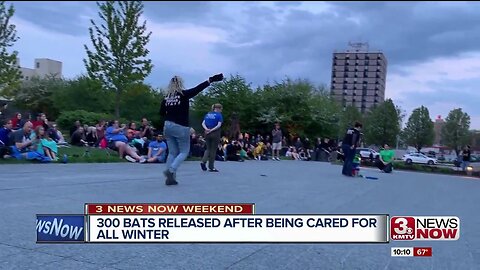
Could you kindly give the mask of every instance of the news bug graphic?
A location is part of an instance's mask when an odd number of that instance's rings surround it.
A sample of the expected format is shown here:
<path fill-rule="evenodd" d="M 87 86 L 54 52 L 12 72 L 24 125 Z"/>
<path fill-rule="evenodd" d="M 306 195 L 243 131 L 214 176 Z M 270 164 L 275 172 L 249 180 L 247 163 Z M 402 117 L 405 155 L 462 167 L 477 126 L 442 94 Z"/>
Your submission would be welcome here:
<path fill-rule="evenodd" d="M 399 241 L 426 240 L 430 241 L 433 240 L 447 241 L 458 240 L 460 236 L 460 219 L 455 216 L 393 216 L 390 221 L 390 236 L 391 240 Z"/>
<path fill-rule="evenodd" d="M 85 241 L 85 215 L 37 215 L 36 223 L 36 227 L 37 243 L 63 243 L 74 242 L 81 243 Z"/>

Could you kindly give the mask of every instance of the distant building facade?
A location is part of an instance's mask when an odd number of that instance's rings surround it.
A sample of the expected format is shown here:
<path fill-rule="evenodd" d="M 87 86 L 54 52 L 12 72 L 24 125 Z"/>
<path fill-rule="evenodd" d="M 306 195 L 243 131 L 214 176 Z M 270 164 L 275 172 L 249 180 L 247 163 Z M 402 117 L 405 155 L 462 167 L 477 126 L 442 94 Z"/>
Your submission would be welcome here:
<path fill-rule="evenodd" d="M 443 146 L 444 144 L 443 140 L 442 139 L 442 129 L 445 124 L 444 118 L 443 120 L 441 117 L 441 115 L 438 115 L 434 123 L 434 135 L 435 133 L 434 142 L 433 146 Z"/>
<path fill-rule="evenodd" d="M 62 62 L 50 59 L 44 58 L 39 58 L 34 60 L 34 68 L 28 68 L 20 66 L 20 59 L 17 58 L 17 65 L 21 72 L 21 80 L 30 80 L 34 77 L 43 78 L 50 76 L 56 78 L 62 78 L 63 74 L 62 73 Z"/>

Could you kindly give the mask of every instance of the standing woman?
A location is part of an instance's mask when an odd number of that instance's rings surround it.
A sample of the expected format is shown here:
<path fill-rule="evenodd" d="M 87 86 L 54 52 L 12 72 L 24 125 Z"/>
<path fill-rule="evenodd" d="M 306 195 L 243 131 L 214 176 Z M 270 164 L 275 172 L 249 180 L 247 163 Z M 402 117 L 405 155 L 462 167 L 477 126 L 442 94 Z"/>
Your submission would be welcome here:
<path fill-rule="evenodd" d="M 221 135 L 221 128 L 223 121 L 223 117 L 221 113 L 223 108 L 221 104 L 213 104 L 212 107 L 212 111 L 206 114 L 202 123 L 202 127 L 203 127 L 205 131 L 206 149 L 202 160 L 200 164 L 203 171 L 207 171 L 206 163 L 208 160 L 208 168 L 210 172 L 219 172 L 214 166 L 215 157 L 217 148 L 220 141 Z"/>
<path fill-rule="evenodd" d="M 194 97 L 209 86 L 213 82 L 223 81 L 223 74 L 217 74 L 192 89 L 184 90 L 183 80 L 177 76 L 173 77 L 170 81 L 167 94 L 161 104 L 160 113 L 165 119 L 164 128 L 164 135 L 167 141 L 169 152 L 167 159 L 167 170 L 163 171 L 166 178 L 166 185 L 174 185 L 178 184 L 176 180 L 176 172 L 183 161 L 187 158 L 190 148 L 189 106 L 189 100 Z"/>

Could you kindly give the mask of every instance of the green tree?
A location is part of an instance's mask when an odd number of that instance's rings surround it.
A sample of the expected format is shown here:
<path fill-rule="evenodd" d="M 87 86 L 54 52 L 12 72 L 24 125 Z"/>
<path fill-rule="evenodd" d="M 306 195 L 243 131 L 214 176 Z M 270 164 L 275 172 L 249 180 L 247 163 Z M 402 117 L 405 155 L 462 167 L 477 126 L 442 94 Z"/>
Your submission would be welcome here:
<path fill-rule="evenodd" d="M 305 136 L 305 131 L 309 123 L 310 110 L 309 99 L 313 87 L 311 83 L 305 80 L 292 80 L 287 78 L 286 80 L 270 85 L 265 85 L 259 93 L 261 97 L 258 108 L 260 115 L 256 118 L 264 128 L 258 131 L 267 132 L 271 130 L 273 123 L 278 121 L 291 137 L 298 136 Z"/>
<path fill-rule="evenodd" d="M 57 79 L 53 77 L 49 77 L 42 79 L 34 76 L 31 80 L 23 81 L 13 94 L 13 99 L 15 100 L 15 104 L 18 108 L 28 110 L 34 113 L 46 113 L 48 118 L 51 120 L 57 118 L 59 111 L 55 106 L 53 97 L 55 92 L 60 92 L 66 88 L 66 82 L 61 79 Z"/>
<path fill-rule="evenodd" d="M 446 145 L 454 149 L 458 155 L 462 147 L 468 143 L 471 138 L 471 135 L 469 131 L 470 125 L 470 116 L 466 113 L 463 112 L 461 108 L 450 110 L 448 115 L 442 128 L 442 138 Z"/>
<path fill-rule="evenodd" d="M 159 110 L 161 102 L 164 99 L 161 93 L 153 89 L 148 85 L 142 83 L 138 83 L 130 86 L 126 90 L 121 100 L 121 105 L 122 109 L 121 113 L 121 117 L 137 123 L 139 123 L 143 117 L 146 117 L 149 121 L 153 122 L 154 126 L 158 128 L 160 120 Z"/>
<path fill-rule="evenodd" d="M 21 74 L 17 64 L 17 57 L 18 53 L 17 51 L 9 52 L 14 43 L 19 39 L 16 35 L 16 26 L 9 21 L 16 12 L 12 4 L 7 9 L 5 1 L 0 1 L 0 94 L 11 96 L 13 88 L 18 86 Z"/>
<path fill-rule="evenodd" d="M 201 129 L 201 123 L 204 116 L 208 111 L 211 111 L 211 106 L 216 103 L 219 103 L 223 105 L 223 110 L 224 124 L 222 130 L 228 133 L 231 127 L 231 119 L 234 114 L 237 114 L 240 120 L 242 132 L 254 125 L 257 112 L 255 111 L 256 105 L 255 106 L 256 99 L 251 87 L 244 78 L 238 75 L 231 75 L 230 78 L 218 83 L 212 85 L 208 90 L 201 93 L 194 99 L 192 109 L 192 125 L 196 129 Z"/>
<path fill-rule="evenodd" d="M 374 107 L 366 116 L 364 126 L 365 141 L 369 144 L 374 144 L 381 145 L 388 144 L 391 146 L 395 145 L 397 140 L 397 136 L 399 135 L 401 130 L 401 126 L 402 114 L 400 109 L 395 105 L 391 99 L 387 99 L 386 101 L 379 105 Z"/>
<path fill-rule="evenodd" d="M 80 76 L 80 77 L 65 82 L 64 87 L 61 91 L 55 91 L 52 96 L 53 104 L 59 112 L 81 110 L 92 112 L 113 114 L 114 108 L 114 93 L 105 90 L 102 86 L 101 82 L 97 80 L 93 80 L 85 76 Z"/>
<path fill-rule="evenodd" d="M 115 116 L 120 117 L 120 111 L 121 95 L 131 85 L 141 82 L 151 73 L 152 67 L 151 60 L 147 58 L 149 52 L 146 46 L 150 38 L 151 32 L 147 32 L 145 20 L 141 25 L 139 22 L 140 17 L 143 13 L 143 5 L 141 1 L 107 1 L 102 3 L 96 3 L 100 10 L 98 14 L 103 24 L 99 25 L 93 20 L 91 20 L 92 27 L 89 28 L 90 37 L 94 50 L 90 50 L 87 45 L 84 46 L 88 57 L 84 61 L 89 76 L 93 79 L 97 79 L 102 82 L 105 88 L 115 92 Z"/>
<path fill-rule="evenodd" d="M 425 146 L 432 145 L 434 138 L 434 126 L 429 114 L 428 108 L 422 106 L 419 108 L 417 108 L 413 111 L 408 120 L 407 125 L 403 131 L 403 135 L 407 144 L 412 145 L 419 151 Z"/>

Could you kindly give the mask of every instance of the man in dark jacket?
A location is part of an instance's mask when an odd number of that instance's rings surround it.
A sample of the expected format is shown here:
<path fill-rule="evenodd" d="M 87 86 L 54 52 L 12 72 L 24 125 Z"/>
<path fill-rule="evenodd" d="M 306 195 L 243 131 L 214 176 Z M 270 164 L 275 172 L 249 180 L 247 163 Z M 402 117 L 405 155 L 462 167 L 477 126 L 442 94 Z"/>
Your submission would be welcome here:
<path fill-rule="evenodd" d="M 343 165 L 342 174 L 348 176 L 353 176 L 352 173 L 353 160 L 355 156 L 355 151 L 359 144 L 361 135 L 362 123 L 356 122 L 353 128 L 349 128 L 346 133 L 342 143 L 342 148 L 344 155 L 345 160 Z"/>

